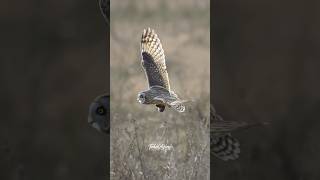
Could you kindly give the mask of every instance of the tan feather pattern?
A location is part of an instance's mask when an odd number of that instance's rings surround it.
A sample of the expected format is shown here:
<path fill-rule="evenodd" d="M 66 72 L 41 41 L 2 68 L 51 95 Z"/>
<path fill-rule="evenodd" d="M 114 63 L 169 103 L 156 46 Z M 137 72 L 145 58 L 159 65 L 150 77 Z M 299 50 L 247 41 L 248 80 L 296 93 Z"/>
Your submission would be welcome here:
<path fill-rule="evenodd" d="M 141 49 L 142 61 L 142 65 L 145 71 L 147 79 L 148 79 L 149 87 L 154 86 L 161 86 L 167 89 L 168 90 L 170 90 L 169 80 L 165 62 L 165 55 L 160 40 L 154 30 L 150 28 L 146 28 L 148 29 L 144 29 L 142 34 L 141 41 Z"/>

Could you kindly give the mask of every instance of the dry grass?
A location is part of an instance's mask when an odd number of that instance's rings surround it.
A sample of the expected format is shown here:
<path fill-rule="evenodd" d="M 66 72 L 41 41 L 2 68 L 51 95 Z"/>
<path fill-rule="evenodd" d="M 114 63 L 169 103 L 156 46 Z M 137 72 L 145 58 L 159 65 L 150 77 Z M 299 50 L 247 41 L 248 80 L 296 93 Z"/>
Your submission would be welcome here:
<path fill-rule="evenodd" d="M 210 106 L 209 102 L 210 78 L 210 55 L 209 50 L 210 46 L 209 11 L 209 1 L 198 2 L 193 0 L 185 1 L 139 1 L 139 5 L 136 1 L 126 0 L 128 1 L 111 1 L 111 8 L 111 81 L 111 172 L 111 179 L 209 179 L 209 123 L 208 119 Z M 147 88 L 147 82 L 142 68 L 140 64 L 140 39 L 142 30 L 147 27 L 154 28 L 161 40 L 166 55 L 171 87 L 181 98 L 195 101 L 187 105 L 187 112 L 181 114 L 167 108 L 164 113 L 158 113 L 155 106 L 140 105 L 136 100 L 137 93 Z M 174 148 L 167 151 L 153 151 L 148 149 L 148 145 L 152 143 L 170 145 Z"/>

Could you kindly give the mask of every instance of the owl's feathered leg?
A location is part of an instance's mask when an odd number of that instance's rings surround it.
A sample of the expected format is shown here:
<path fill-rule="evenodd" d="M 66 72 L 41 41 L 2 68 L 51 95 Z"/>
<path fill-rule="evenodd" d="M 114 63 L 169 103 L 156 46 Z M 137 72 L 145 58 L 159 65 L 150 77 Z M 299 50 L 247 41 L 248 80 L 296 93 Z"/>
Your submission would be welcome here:
<path fill-rule="evenodd" d="M 165 109 L 165 105 L 159 104 L 157 104 L 156 107 L 157 107 L 159 112 L 163 112 Z"/>
<path fill-rule="evenodd" d="M 169 107 L 173 108 L 174 109 L 179 112 L 184 112 L 185 111 L 185 107 L 183 103 L 184 101 L 177 100 L 177 101 L 172 102 L 168 102 Z"/>

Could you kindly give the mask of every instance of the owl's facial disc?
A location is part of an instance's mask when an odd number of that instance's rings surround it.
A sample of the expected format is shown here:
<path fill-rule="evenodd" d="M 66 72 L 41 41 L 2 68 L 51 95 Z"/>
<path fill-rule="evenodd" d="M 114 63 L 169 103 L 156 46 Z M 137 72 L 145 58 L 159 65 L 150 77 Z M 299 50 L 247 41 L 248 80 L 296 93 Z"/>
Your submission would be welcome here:
<path fill-rule="evenodd" d="M 88 122 L 90 125 L 91 126 L 99 131 L 109 134 L 110 125 L 110 121 L 109 117 L 110 113 L 110 99 L 108 95 L 102 95 L 95 98 L 95 99 L 90 105 L 89 107 Z"/>
<path fill-rule="evenodd" d="M 143 93 L 139 93 L 137 99 L 138 102 L 142 104 L 145 102 L 145 94 Z"/>

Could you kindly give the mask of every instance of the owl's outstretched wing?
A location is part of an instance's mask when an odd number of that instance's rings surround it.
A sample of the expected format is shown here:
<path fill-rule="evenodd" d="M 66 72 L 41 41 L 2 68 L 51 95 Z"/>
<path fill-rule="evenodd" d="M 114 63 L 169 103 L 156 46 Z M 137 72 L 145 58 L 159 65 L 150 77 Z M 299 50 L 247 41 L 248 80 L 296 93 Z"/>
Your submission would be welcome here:
<path fill-rule="evenodd" d="M 224 133 L 228 133 L 233 131 L 242 129 L 250 127 L 256 125 L 254 124 L 248 124 L 247 122 L 239 121 L 225 121 L 220 115 L 216 113 L 215 109 L 211 104 L 211 115 L 210 119 L 211 123 L 211 131 L 215 134 Z"/>
<path fill-rule="evenodd" d="M 160 40 L 154 30 L 149 28 L 148 29 L 144 29 L 141 40 L 141 46 L 142 66 L 145 72 L 147 79 L 148 79 L 149 87 L 156 86 L 161 86 L 167 89 L 167 90 L 171 90 L 170 89 L 168 74 L 166 68 L 165 57 Z"/>

